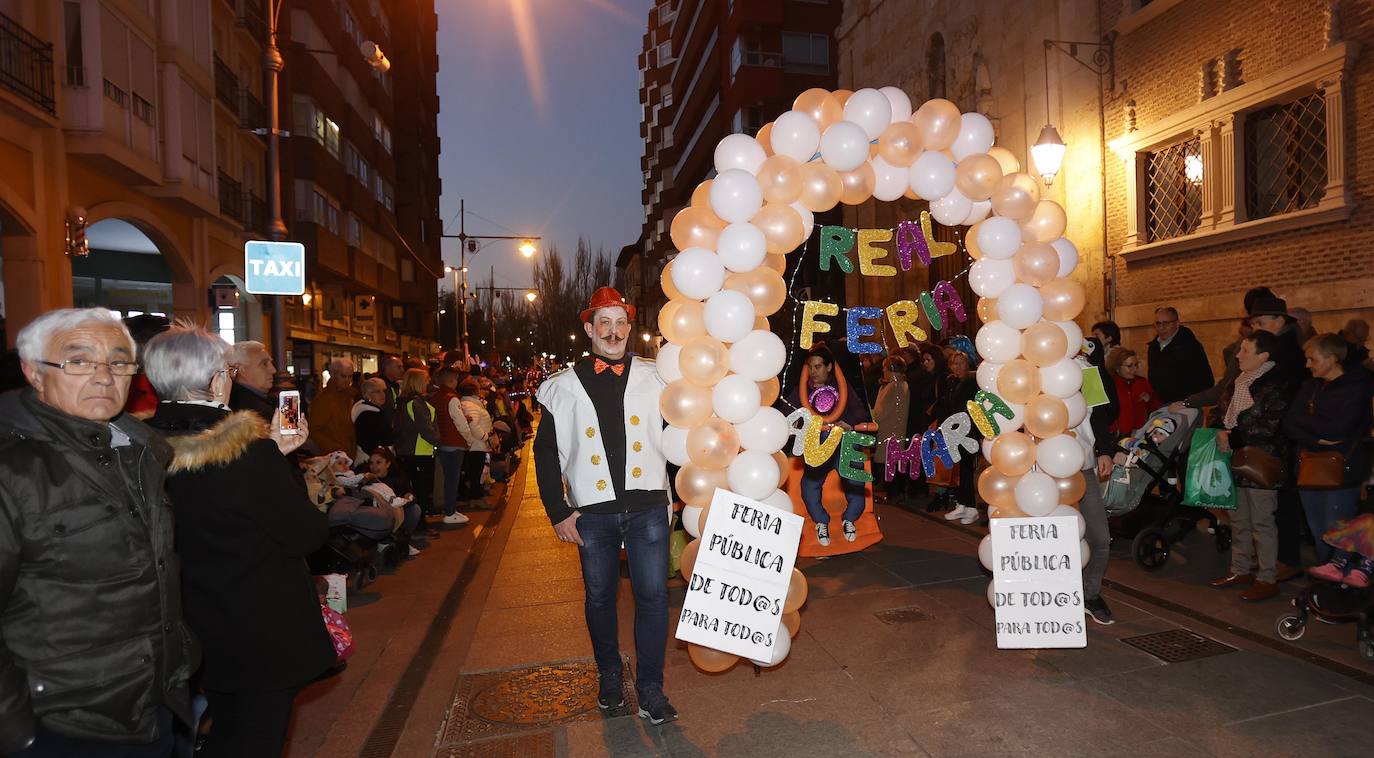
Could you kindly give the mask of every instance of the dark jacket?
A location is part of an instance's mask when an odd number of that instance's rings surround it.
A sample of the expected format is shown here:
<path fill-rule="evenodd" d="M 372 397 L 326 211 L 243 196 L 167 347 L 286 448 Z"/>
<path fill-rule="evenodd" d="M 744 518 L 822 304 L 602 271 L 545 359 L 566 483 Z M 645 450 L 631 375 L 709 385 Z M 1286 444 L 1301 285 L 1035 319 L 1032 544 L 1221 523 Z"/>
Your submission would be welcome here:
<path fill-rule="evenodd" d="M 176 540 L 182 558 L 186 619 L 204 644 L 204 664 L 198 681 L 206 690 L 246 693 L 280 690 L 307 684 L 335 663 L 332 641 L 323 624 L 316 589 L 303 559 L 324 543 L 328 529 L 326 519 L 291 476 L 287 461 L 268 437 L 268 427 L 254 413 L 225 411 L 201 405 L 163 403 L 149 424 L 164 433 L 176 453 L 166 486 L 176 515 Z"/>
<path fill-rule="evenodd" d="M 435 409 L 424 396 L 411 396 L 401 400 L 399 406 L 399 421 L 395 433 L 395 444 L 398 455 L 415 456 L 418 442 L 422 440 L 436 447 L 440 442 Z"/>
<path fill-rule="evenodd" d="M 1254 404 L 1237 416 L 1235 427 L 1230 430 L 1228 444 L 1232 451 L 1253 446 L 1287 461 L 1289 444 L 1280 429 L 1292 395 L 1290 380 L 1278 364 L 1252 382 L 1249 390 Z M 1209 418 L 1209 426 L 1224 428 L 1224 417 L 1234 396 L 1235 385 L 1234 381 L 1224 389 L 1217 404 L 1212 408 Z M 1236 486 L 1258 489 L 1264 489 L 1251 480 L 1237 476 Z M 1284 478 L 1272 490 L 1286 483 Z"/>
<path fill-rule="evenodd" d="M 391 447 L 394 441 L 394 430 L 386 411 L 367 401 L 360 401 L 355 404 L 352 412 L 357 445 L 365 457 L 378 447 Z"/>
<path fill-rule="evenodd" d="M 1283 432 L 1301 451 L 1336 450 L 1347 456 L 1344 487 L 1358 487 L 1369 472 L 1370 392 L 1371 376 L 1363 368 L 1350 369 L 1334 380 L 1309 379 L 1301 386 L 1283 419 Z M 1337 443 L 1329 446 L 1320 445 L 1319 439 Z"/>
<path fill-rule="evenodd" d="M 1120 402 L 1116 390 L 1116 384 L 1107 373 L 1105 367 L 1093 365 L 1099 372 L 1107 399 L 1107 403 L 1088 409 L 1088 421 L 1094 437 L 1094 455 L 1111 457 L 1122 451 L 1119 445 L 1119 435 L 1113 434 L 1110 430 L 1120 416 Z M 1091 468 L 1096 465 L 1096 460 L 1087 460 L 1084 467 Z"/>
<path fill-rule="evenodd" d="M 1303 347 L 1305 342 L 1295 322 L 1289 322 L 1278 335 L 1278 348 L 1271 358 L 1276 363 L 1276 367 L 1284 376 L 1289 392 L 1289 399 L 1305 381 L 1311 377 L 1310 371 L 1306 368 L 1306 357 Z"/>
<path fill-rule="evenodd" d="M 1166 347 L 1161 348 L 1157 337 L 1148 343 L 1148 379 L 1158 394 L 1161 407 L 1213 386 L 1214 380 L 1212 370 L 1205 351 L 1191 330 L 1185 326 L 1181 326 Z"/>
<path fill-rule="evenodd" d="M 114 423 L 130 443 L 112 448 L 112 425 L 71 417 L 40 402 L 31 388 L 0 395 L 0 755 L 19 749 L 35 734 L 36 721 L 57 734 L 98 741 L 133 742 L 157 739 L 157 706 L 163 705 L 191 724 L 188 681 L 197 663 L 197 647 L 183 622 L 178 560 L 173 552 L 172 519 L 163 492 L 164 471 L 172 451 L 146 425 L 125 414 Z"/>
<path fill-rule="evenodd" d="M 254 390 L 236 382 L 232 384 L 228 405 L 233 410 L 248 410 L 256 413 L 270 424 L 277 410 L 277 406 L 266 397 L 259 394 Z"/>

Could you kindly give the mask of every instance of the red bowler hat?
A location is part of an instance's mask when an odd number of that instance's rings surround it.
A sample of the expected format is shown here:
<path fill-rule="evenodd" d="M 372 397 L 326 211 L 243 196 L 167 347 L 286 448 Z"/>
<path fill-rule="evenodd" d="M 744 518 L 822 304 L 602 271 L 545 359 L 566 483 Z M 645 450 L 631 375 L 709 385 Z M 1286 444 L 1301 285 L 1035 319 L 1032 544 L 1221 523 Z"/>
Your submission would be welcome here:
<path fill-rule="evenodd" d="M 626 302 L 623 297 L 614 287 L 603 287 L 596 290 L 591 297 L 588 308 L 581 312 L 580 317 L 583 322 L 589 322 L 596 310 L 609 307 L 621 307 L 625 309 L 630 320 L 634 320 L 636 316 L 636 310 L 635 306 Z"/>

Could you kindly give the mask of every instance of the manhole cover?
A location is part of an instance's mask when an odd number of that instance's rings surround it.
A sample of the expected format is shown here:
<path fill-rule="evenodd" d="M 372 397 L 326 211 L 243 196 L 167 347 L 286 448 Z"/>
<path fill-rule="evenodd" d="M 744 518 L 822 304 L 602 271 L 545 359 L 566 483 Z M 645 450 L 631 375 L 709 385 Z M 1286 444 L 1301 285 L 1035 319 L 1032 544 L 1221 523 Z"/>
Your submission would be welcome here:
<path fill-rule="evenodd" d="M 913 623 L 930 620 L 932 617 L 917 606 L 912 605 L 904 607 L 881 610 L 874 613 L 875 617 L 884 623 L 890 625 Z"/>
<path fill-rule="evenodd" d="M 1235 648 L 1185 629 L 1175 629 L 1166 631 L 1121 639 L 1125 643 L 1133 646 L 1168 663 L 1184 662 L 1234 652 Z"/>
<path fill-rule="evenodd" d="M 492 739 L 458 745 L 445 745 L 435 752 L 436 758 L 542 758 L 555 756 L 555 736 L 553 732 L 546 731 L 540 733 Z"/>

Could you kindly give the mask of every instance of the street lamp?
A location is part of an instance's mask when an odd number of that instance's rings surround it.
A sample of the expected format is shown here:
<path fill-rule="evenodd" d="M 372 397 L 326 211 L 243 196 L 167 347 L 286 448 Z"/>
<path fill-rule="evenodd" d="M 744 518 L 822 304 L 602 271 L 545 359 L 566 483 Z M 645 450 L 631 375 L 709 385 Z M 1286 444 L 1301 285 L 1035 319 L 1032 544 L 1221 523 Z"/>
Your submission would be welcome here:
<path fill-rule="evenodd" d="M 475 254 L 479 249 L 477 240 L 521 240 L 518 250 L 527 259 L 532 257 L 537 251 L 534 241 L 543 239 L 539 236 L 521 235 L 470 235 L 465 232 L 465 200 L 460 198 L 460 211 L 459 215 L 460 229 L 458 235 L 440 234 L 441 238 L 455 238 L 460 240 L 460 271 L 463 275 L 461 284 L 463 305 L 458 314 L 460 324 L 457 339 L 465 356 L 467 352 L 466 285 L 466 255 L 470 252 Z"/>
<path fill-rule="evenodd" d="M 1051 48 L 1065 53 L 1076 62 L 1098 75 L 1100 92 L 1104 74 L 1110 73 L 1114 90 L 1114 47 L 1110 39 L 1106 42 L 1083 42 L 1045 39 L 1043 43 L 1043 51 L 1046 122 L 1030 151 L 1037 171 L 1048 187 L 1061 169 L 1067 146 L 1050 119 L 1050 97 L 1048 75 L 1048 55 Z M 1078 58 L 1079 46 L 1087 46 L 1093 48 L 1091 63 Z"/>
<path fill-rule="evenodd" d="M 1066 146 L 1057 130 L 1048 120 L 1043 128 L 1036 142 L 1031 148 L 1032 157 L 1038 172 L 1047 186 L 1051 185 L 1055 177 L 1061 168 Z"/>
<path fill-rule="evenodd" d="M 538 296 L 537 292 L 533 290 L 528 290 L 525 294 L 525 298 L 528 302 L 532 303 L 536 301 Z"/>
<path fill-rule="evenodd" d="M 518 248 L 519 252 L 527 259 L 531 258 L 536 252 L 536 247 L 530 239 L 524 239 Z"/>

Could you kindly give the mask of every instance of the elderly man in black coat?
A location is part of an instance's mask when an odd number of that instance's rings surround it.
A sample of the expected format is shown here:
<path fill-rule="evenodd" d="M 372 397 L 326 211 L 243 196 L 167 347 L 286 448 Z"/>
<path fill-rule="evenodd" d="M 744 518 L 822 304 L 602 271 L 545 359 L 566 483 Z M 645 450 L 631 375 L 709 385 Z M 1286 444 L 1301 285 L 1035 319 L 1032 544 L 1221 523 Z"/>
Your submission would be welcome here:
<path fill-rule="evenodd" d="M 1181 325 L 1178 312 L 1173 306 L 1156 309 L 1154 325 L 1157 337 L 1148 344 L 1148 378 L 1156 391 L 1161 405 L 1184 399 L 1213 385 L 1214 376 L 1204 348 L 1190 329 Z"/>

